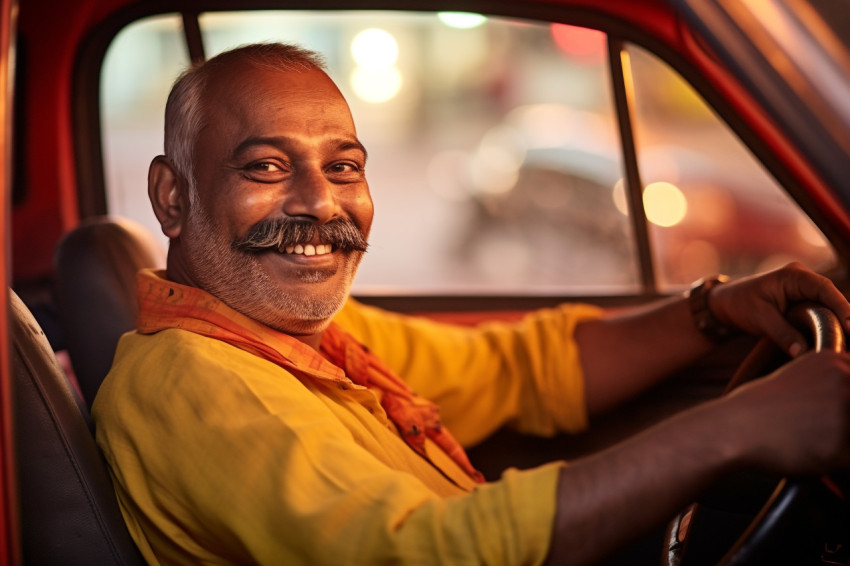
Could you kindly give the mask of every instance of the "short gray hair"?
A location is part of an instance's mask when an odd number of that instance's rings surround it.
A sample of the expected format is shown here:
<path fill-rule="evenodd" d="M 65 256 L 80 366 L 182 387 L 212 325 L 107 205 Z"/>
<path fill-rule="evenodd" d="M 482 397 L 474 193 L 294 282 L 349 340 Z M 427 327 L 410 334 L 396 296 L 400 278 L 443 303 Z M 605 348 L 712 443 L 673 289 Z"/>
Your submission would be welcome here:
<path fill-rule="evenodd" d="M 326 70 L 325 59 L 319 54 L 292 44 L 272 43 L 261 43 L 241 46 L 222 53 L 206 61 L 194 65 L 179 76 L 173 86 L 166 103 L 164 149 L 165 155 L 179 174 L 188 181 L 190 206 L 196 204 L 197 192 L 193 155 L 194 147 L 198 134 L 205 124 L 204 110 L 205 106 L 204 94 L 211 79 L 217 71 L 234 62 L 261 68 L 285 71 L 305 71 L 313 69 Z"/>

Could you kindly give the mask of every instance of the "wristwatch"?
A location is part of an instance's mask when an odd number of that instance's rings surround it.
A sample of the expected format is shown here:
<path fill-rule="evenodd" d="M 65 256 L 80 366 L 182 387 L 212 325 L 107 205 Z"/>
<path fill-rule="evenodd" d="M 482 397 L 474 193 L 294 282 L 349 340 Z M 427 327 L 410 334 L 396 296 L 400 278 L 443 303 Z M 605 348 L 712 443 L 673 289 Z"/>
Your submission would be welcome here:
<path fill-rule="evenodd" d="M 730 277 L 723 275 L 718 275 L 713 277 L 701 279 L 695 282 L 686 294 L 694 323 L 697 329 L 705 336 L 714 342 L 723 342 L 736 332 L 734 328 L 718 321 L 710 309 L 708 301 L 711 290 L 715 287 L 728 281 Z"/>

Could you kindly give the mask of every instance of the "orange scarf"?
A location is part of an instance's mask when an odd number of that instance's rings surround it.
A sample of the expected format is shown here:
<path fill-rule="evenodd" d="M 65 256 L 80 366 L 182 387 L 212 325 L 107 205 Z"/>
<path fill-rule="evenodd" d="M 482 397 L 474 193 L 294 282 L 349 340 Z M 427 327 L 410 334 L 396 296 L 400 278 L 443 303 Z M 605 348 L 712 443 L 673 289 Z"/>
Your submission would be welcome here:
<path fill-rule="evenodd" d="M 142 270 L 137 278 L 139 307 L 137 326 L 139 333 L 148 334 L 169 328 L 179 328 L 222 341 L 281 366 L 300 379 L 321 379 L 354 384 L 370 389 L 378 398 L 387 416 L 397 427 L 403 440 L 415 451 L 427 459 L 425 439 L 430 438 L 475 481 L 484 482 L 483 474 L 474 469 L 461 445 L 441 424 L 437 405 L 418 396 L 365 346 L 332 322 L 323 333 L 320 349 L 327 359 L 310 347 L 289 335 L 276 331 L 237 312 L 203 290 L 170 282 L 162 271 Z"/>

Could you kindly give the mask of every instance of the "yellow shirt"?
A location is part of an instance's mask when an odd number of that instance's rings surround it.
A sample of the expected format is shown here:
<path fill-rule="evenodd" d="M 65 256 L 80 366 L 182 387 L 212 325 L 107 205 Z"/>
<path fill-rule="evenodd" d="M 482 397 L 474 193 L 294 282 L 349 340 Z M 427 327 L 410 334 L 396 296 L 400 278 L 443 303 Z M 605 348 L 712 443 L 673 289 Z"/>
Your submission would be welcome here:
<path fill-rule="evenodd" d="M 498 481 L 478 486 L 433 444 L 427 446 L 430 463 L 405 445 L 371 391 L 297 378 L 280 366 L 224 342 L 180 329 L 168 329 L 149 335 L 130 333 L 121 339 L 113 367 L 93 406 L 99 444 L 107 458 L 125 519 L 142 552 L 151 564 L 374 564 L 384 562 L 427 564 L 538 564 L 546 558 L 554 515 L 558 464 L 527 471 L 509 471 Z M 585 425 L 581 369 L 571 332 L 576 323 L 599 312 L 588 306 L 567 306 L 538 314 L 517 325 L 491 325 L 476 329 L 459 328 L 391 314 L 351 301 L 336 321 L 364 342 L 419 392 L 441 404 L 443 421 L 462 442 L 474 442 L 508 421 L 525 431 L 546 434 L 561 430 L 577 430 Z"/>

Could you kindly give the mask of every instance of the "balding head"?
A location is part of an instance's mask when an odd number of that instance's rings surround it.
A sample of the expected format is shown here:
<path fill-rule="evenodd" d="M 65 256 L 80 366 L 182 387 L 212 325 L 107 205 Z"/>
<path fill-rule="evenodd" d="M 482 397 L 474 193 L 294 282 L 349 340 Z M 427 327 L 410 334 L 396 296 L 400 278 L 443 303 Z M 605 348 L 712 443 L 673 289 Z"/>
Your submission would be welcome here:
<path fill-rule="evenodd" d="M 277 43 L 264 43 L 247 45 L 224 52 L 205 62 L 195 65 L 180 76 L 175 83 L 168 97 L 165 114 L 165 136 L 164 145 L 165 155 L 176 170 L 188 184 L 190 205 L 196 203 L 197 197 L 193 153 L 198 134 L 205 125 L 205 96 L 212 82 L 225 78 L 229 69 L 239 65 L 281 71 L 297 72 L 315 69 L 325 70 L 326 66 L 323 58 L 320 54 L 292 45 Z"/>

